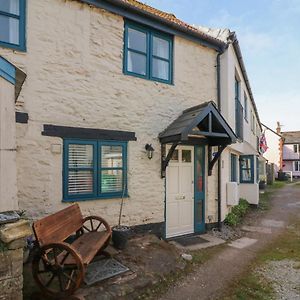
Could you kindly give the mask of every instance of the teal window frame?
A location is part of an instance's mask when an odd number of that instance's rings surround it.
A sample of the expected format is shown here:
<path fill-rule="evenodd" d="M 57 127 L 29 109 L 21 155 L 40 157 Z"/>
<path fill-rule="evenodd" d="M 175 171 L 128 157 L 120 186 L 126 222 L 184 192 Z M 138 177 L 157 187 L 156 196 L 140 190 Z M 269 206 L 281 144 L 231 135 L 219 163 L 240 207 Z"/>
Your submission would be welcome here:
<path fill-rule="evenodd" d="M 129 75 L 150 80 L 169 84 L 173 84 L 173 36 L 167 34 L 154 29 L 131 21 L 125 20 L 124 27 L 124 44 L 123 67 L 123 72 L 125 75 Z M 133 72 L 128 70 L 128 53 L 129 51 L 146 56 L 146 74 L 144 75 Z M 128 47 L 128 29 L 136 30 L 142 32 L 146 34 L 146 51 L 145 53 L 136 49 L 132 49 Z M 157 37 L 164 40 L 168 42 L 169 46 L 169 59 L 164 58 L 153 55 L 153 37 Z M 169 79 L 165 80 L 152 75 L 153 65 L 154 59 L 158 59 L 169 63 Z"/>
<path fill-rule="evenodd" d="M 259 163 L 259 159 L 260 158 L 256 157 L 256 182 L 259 183 L 259 181 L 260 173 L 259 175 L 260 171 L 259 165 L 260 161 Z"/>
<path fill-rule="evenodd" d="M 115 198 L 128 197 L 127 172 L 127 142 L 111 141 L 88 140 L 76 139 L 64 139 L 63 144 L 63 202 L 70 202 L 91 200 Z M 93 145 L 93 166 L 89 169 L 93 170 L 93 192 L 89 194 L 71 195 L 68 194 L 68 186 L 69 170 L 73 168 L 68 167 L 69 156 L 68 147 L 70 144 Z M 123 177 L 122 180 L 122 190 L 118 192 L 101 192 L 101 174 L 103 170 L 122 170 Z M 109 168 L 101 166 L 101 146 L 122 146 L 122 155 L 123 163 L 122 167 Z"/>
<path fill-rule="evenodd" d="M 3 16 L 13 18 L 18 20 L 19 22 L 19 42 L 20 43 L 16 44 L 5 42 L 0 40 L 0 47 L 10 48 L 16 50 L 18 50 L 24 52 L 26 51 L 26 0 L 19 0 L 19 15 L 14 14 L 3 11 L 2 12 L 0 7 L 0 16 Z"/>
<path fill-rule="evenodd" d="M 231 182 L 237 182 L 237 155 L 233 154 L 231 154 Z"/>
<path fill-rule="evenodd" d="M 241 155 L 240 157 L 240 183 L 254 183 L 254 156 L 252 155 Z M 249 159 L 250 161 L 250 168 L 245 168 L 242 166 L 242 162 L 241 161 L 244 159 Z M 243 177 L 243 170 L 250 170 L 250 178 L 249 180 L 245 180 Z"/>
<path fill-rule="evenodd" d="M 248 123 L 248 99 L 246 94 L 244 91 L 244 118 L 247 123 Z"/>

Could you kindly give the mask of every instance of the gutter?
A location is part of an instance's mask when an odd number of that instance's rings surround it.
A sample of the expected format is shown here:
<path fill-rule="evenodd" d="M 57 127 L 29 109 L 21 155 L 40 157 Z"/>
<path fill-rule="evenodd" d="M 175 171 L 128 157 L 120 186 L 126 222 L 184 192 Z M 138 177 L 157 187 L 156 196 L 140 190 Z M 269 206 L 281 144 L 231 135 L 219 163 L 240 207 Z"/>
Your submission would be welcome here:
<path fill-rule="evenodd" d="M 221 178 L 221 154 L 218 160 L 218 190 L 217 194 L 218 200 L 217 204 L 218 214 L 218 219 L 217 221 L 218 225 L 218 229 L 220 232 L 222 227 L 221 218 L 221 194 L 222 196 L 221 189 L 221 183 L 222 185 Z M 221 69 L 220 62 L 220 57 L 224 52 L 224 51 L 217 53 L 217 103 L 219 111 L 221 112 L 221 80 L 220 67 Z M 218 151 L 220 151 L 220 147 L 218 147 Z"/>
<path fill-rule="evenodd" d="M 262 125 L 259 117 L 257 108 L 252 91 L 247 73 L 242 55 L 238 40 L 234 31 L 229 38 L 231 41 L 237 56 L 239 64 L 240 67 L 248 90 L 253 107 L 261 130 L 262 130 Z"/>

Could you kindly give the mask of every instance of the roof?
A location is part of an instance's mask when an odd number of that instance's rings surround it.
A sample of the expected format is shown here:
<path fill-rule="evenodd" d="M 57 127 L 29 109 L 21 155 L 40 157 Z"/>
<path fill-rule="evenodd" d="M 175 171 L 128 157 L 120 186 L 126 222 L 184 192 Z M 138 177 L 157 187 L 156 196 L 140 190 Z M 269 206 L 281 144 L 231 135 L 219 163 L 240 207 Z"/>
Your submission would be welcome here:
<path fill-rule="evenodd" d="M 236 142 L 236 137 L 233 131 L 215 106 L 214 102 L 210 101 L 197 106 L 192 107 L 183 111 L 181 115 L 170 124 L 163 132 L 159 134 L 159 138 L 162 143 L 173 142 L 180 142 L 187 141 L 191 138 L 199 138 L 207 140 L 207 144 L 212 145 L 230 144 Z"/>
<path fill-rule="evenodd" d="M 109 10 L 109 7 L 113 6 L 120 7 L 123 11 L 123 16 L 126 12 L 130 11 L 136 14 L 142 15 L 143 17 L 150 18 L 158 22 L 163 23 L 167 26 L 172 28 L 183 32 L 187 34 L 205 41 L 215 46 L 214 48 L 219 51 L 223 51 L 226 47 L 226 43 L 225 42 L 206 33 L 200 30 L 196 27 L 185 22 L 177 18 L 174 14 L 162 11 L 151 6 L 136 0 L 76 0 L 82 2 Z"/>
<path fill-rule="evenodd" d="M 300 145 L 300 131 L 289 131 L 285 132 L 282 132 L 282 136 L 284 139 L 284 143 L 287 144 L 292 144 L 297 143 L 297 144 L 299 143 Z"/>

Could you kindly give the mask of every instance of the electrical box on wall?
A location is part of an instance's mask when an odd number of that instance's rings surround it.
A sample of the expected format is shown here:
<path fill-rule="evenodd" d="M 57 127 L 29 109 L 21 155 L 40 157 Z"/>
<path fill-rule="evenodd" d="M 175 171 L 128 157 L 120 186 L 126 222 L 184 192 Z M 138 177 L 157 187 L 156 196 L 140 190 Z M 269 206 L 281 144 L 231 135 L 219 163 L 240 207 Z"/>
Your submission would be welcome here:
<path fill-rule="evenodd" d="M 238 190 L 238 186 L 236 182 L 228 182 L 226 186 L 226 195 L 227 205 L 229 205 L 233 206 L 238 204 L 239 203 Z"/>

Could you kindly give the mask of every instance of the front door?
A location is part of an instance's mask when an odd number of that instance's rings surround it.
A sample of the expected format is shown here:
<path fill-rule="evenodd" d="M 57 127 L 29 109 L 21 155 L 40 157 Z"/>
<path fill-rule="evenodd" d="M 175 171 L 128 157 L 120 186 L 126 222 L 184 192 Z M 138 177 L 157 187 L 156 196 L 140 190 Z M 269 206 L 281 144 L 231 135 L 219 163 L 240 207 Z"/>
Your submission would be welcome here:
<path fill-rule="evenodd" d="M 166 171 L 166 238 L 187 234 L 194 232 L 194 146 L 177 146 L 170 161 Z M 170 147 L 167 147 L 167 152 Z"/>

